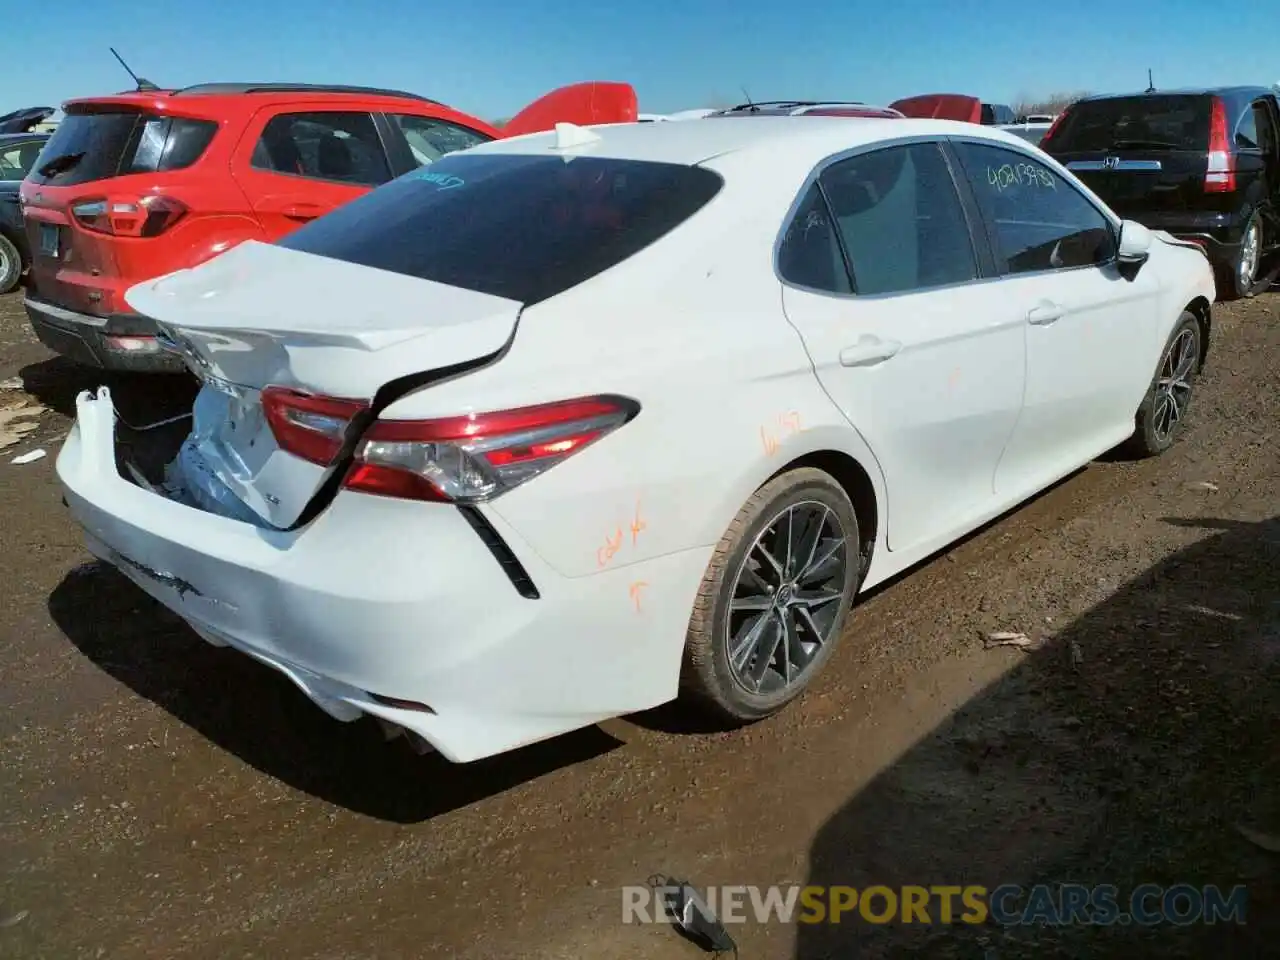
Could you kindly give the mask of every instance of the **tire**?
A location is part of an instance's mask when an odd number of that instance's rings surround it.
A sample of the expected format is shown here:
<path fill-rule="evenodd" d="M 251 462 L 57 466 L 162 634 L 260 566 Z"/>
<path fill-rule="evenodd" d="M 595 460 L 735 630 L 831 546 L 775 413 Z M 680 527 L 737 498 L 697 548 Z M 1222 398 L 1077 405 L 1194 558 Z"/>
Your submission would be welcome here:
<path fill-rule="evenodd" d="M 1126 452 L 1138 458 L 1152 457 L 1163 453 L 1173 445 L 1184 428 L 1186 414 L 1193 398 L 1195 378 L 1199 371 L 1203 335 L 1199 319 L 1189 311 L 1184 311 L 1163 350 L 1150 386 L 1135 416 L 1135 432 L 1125 446 Z M 1171 381 L 1184 383 L 1183 389 L 1164 386 Z M 1181 398 L 1173 408 L 1167 404 L 1171 396 Z M 1166 415 L 1171 412 L 1177 413 L 1171 422 Z"/>
<path fill-rule="evenodd" d="M 1261 255 L 1264 245 L 1264 226 L 1260 213 L 1255 210 L 1251 215 L 1243 231 L 1241 247 L 1229 263 L 1221 267 L 1218 272 L 1218 284 L 1221 299 L 1239 299 L 1252 297 L 1261 265 Z"/>
<path fill-rule="evenodd" d="M 681 687 L 689 702 L 721 725 L 737 726 L 771 716 L 801 694 L 830 658 L 850 610 L 863 572 L 857 516 L 846 492 L 828 473 L 810 467 L 785 472 L 757 490 L 737 514 L 717 547 L 697 595 L 687 635 Z M 756 547 L 760 537 L 784 566 L 784 549 L 768 536 L 788 521 L 796 525 L 792 575 L 782 583 L 797 580 L 795 567 L 807 567 L 816 573 L 797 587 L 785 587 L 770 598 L 760 577 L 777 588 L 779 582 Z M 768 661 L 758 654 L 735 667 L 730 655 L 739 650 L 728 633 L 731 626 L 740 639 L 759 621 L 764 645 L 776 643 Z M 729 607 L 736 593 L 740 604 L 753 592 L 758 596 L 751 602 L 773 606 L 733 611 Z M 765 678 L 752 690 L 750 683 L 750 666 L 764 667 L 771 662 L 773 666 L 755 671 Z M 819 515 L 823 524 L 816 542 L 808 540 Z M 789 637 L 780 625 L 789 621 L 795 632 Z M 819 604 L 818 597 L 835 593 L 835 598 Z M 829 550 L 833 559 L 818 563 Z M 785 674 L 791 665 L 790 682 Z"/>
<path fill-rule="evenodd" d="M 20 281 L 23 271 L 21 256 L 15 244 L 6 236 L 0 233 L 0 295 L 9 293 L 16 289 Z"/>

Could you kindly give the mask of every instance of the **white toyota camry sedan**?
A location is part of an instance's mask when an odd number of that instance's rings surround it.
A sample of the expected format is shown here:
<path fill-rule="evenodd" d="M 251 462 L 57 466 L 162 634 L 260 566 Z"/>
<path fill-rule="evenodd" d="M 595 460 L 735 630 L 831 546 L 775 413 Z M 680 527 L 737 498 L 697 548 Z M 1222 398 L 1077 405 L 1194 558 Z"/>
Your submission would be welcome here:
<path fill-rule="evenodd" d="M 248 242 L 203 265 L 133 287 L 127 302 L 155 320 L 203 383 L 189 420 L 140 431 L 118 420 L 108 390 L 82 394 L 56 469 L 91 549 L 215 644 L 232 646 L 280 671 L 338 720 L 369 716 L 460 763 L 685 696 L 732 724 L 769 716 L 801 693 L 829 662 L 856 597 L 1122 443 L 1138 455 L 1158 455 L 1179 437 L 1208 344 L 1215 285 L 1200 250 L 1117 217 L 1064 168 L 1018 138 L 989 128 L 931 120 L 767 117 L 561 129 L 468 149 L 384 186 L 272 244 Z"/>

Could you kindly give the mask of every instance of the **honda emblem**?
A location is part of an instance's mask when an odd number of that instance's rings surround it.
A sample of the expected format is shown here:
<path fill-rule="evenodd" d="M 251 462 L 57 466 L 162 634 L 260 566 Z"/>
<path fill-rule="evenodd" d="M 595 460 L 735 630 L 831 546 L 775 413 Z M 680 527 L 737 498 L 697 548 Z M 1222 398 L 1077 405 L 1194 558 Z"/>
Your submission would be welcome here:
<path fill-rule="evenodd" d="M 1106 170 L 1115 170 L 1120 162 L 1120 158 L 1115 156 L 1107 156 L 1102 162 L 1103 168 Z"/>

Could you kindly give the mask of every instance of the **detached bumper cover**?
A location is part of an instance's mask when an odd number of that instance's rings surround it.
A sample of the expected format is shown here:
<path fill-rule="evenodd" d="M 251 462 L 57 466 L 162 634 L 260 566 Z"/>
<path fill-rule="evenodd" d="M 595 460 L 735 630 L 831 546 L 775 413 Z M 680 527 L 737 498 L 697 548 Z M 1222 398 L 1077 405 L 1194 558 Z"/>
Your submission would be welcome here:
<path fill-rule="evenodd" d="M 523 598 L 467 519 L 456 508 L 343 492 L 310 526 L 294 531 L 266 529 L 186 506 L 121 478 L 115 460 L 115 414 L 107 388 L 77 397 L 77 420 L 58 457 L 57 470 L 68 506 L 85 531 L 89 549 L 181 617 L 209 642 L 233 646 L 285 674 L 316 703 L 340 721 L 370 714 L 412 730 L 455 763 L 479 759 L 618 715 L 652 707 L 676 696 L 681 650 L 692 602 L 711 551 L 699 549 L 661 557 L 645 564 L 576 579 L 562 578 L 538 559 L 511 528 L 489 510 L 485 517 L 526 567 L 542 593 L 540 599 Z M 427 704 L 434 713 L 387 706 L 372 695 Z M 633 586 L 645 582 L 643 607 Z"/>

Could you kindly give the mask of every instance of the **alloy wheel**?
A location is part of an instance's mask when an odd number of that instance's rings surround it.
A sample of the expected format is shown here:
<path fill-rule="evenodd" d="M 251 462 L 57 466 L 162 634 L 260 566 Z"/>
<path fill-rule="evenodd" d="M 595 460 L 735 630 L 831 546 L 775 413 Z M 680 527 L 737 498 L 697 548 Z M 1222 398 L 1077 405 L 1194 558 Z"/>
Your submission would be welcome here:
<path fill-rule="evenodd" d="M 1163 443 L 1171 437 L 1177 425 L 1184 417 L 1191 398 L 1192 390 L 1191 379 L 1197 357 L 1197 344 L 1194 332 L 1185 328 L 1170 345 L 1162 361 L 1156 387 L 1152 426 L 1157 438 Z"/>
<path fill-rule="evenodd" d="M 1260 241 L 1261 229 L 1256 219 L 1249 225 L 1242 242 L 1239 266 L 1239 279 L 1241 288 L 1246 291 L 1255 284 L 1260 257 L 1261 245 Z"/>
<path fill-rule="evenodd" d="M 788 505 L 765 526 L 745 555 L 734 582 L 725 624 L 728 659 L 733 678 L 751 694 L 774 696 L 797 685 L 824 646 L 834 640 L 851 550 L 847 535 L 836 513 L 824 503 L 808 500 Z"/>

